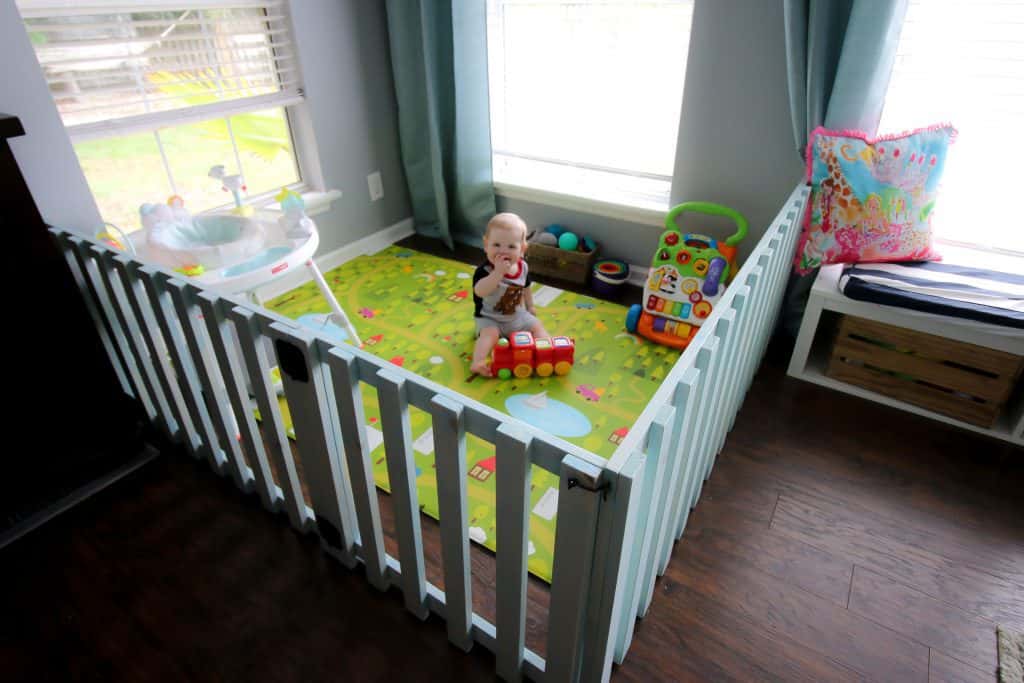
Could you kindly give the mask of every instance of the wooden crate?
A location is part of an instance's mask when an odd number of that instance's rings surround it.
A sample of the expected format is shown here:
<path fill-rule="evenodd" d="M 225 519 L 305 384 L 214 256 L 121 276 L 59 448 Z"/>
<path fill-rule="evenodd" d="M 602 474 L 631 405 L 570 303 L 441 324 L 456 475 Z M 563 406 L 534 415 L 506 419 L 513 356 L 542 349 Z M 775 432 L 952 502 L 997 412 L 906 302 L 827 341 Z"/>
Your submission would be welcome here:
<path fill-rule="evenodd" d="M 580 284 L 586 284 L 589 280 L 598 252 L 597 248 L 588 252 L 566 250 L 530 241 L 526 256 L 531 274 L 540 274 Z"/>
<path fill-rule="evenodd" d="M 1024 365 L 1024 357 L 852 316 L 844 315 L 840 323 L 826 372 L 830 378 L 867 389 L 978 426 L 991 428 L 1012 391 Z"/>

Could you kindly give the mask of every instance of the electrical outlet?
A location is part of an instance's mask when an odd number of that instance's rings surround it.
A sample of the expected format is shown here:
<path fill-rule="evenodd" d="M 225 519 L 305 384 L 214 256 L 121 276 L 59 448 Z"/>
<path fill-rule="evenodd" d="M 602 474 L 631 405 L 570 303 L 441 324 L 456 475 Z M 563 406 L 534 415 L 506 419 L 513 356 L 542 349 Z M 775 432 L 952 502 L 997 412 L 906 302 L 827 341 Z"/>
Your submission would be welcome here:
<path fill-rule="evenodd" d="M 367 176 L 370 197 L 372 202 L 382 199 L 384 195 L 382 180 L 381 175 L 379 171 L 375 171 Z"/>

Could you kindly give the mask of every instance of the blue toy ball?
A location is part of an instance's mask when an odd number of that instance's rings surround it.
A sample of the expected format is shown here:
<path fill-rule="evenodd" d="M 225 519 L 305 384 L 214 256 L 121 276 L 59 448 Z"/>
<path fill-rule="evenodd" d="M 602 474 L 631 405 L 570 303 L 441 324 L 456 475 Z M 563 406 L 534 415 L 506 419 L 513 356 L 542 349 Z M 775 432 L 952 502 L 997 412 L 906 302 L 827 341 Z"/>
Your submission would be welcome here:
<path fill-rule="evenodd" d="M 568 231 L 561 234 L 558 239 L 558 244 L 561 249 L 568 250 L 576 250 L 579 243 L 579 238 L 573 233 Z"/>
<path fill-rule="evenodd" d="M 586 252 L 590 252 L 596 250 L 596 243 L 594 239 L 588 235 L 584 235 L 582 239 L 583 246 Z"/>
<path fill-rule="evenodd" d="M 556 224 L 551 224 L 545 228 L 545 232 L 552 234 L 557 238 L 567 231 L 566 227 Z"/>

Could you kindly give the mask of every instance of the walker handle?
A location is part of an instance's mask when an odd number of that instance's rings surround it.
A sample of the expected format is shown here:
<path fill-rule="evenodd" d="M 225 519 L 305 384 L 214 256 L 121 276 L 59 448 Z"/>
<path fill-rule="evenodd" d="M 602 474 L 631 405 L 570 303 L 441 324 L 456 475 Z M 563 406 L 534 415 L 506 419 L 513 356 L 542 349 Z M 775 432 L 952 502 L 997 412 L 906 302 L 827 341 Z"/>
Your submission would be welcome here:
<path fill-rule="evenodd" d="M 735 246 L 747 236 L 748 224 L 745 218 L 738 212 L 728 207 L 708 202 L 693 201 L 680 204 L 672 208 L 667 215 L 665 221 L 666 230 L 680 231 L 674 220 L 683 212 L 688 211 L 710 215 L 722 216 L 732 219 L 737 227 L 737 232 L 725 240 L 725 244 L 729 246 Z"/>

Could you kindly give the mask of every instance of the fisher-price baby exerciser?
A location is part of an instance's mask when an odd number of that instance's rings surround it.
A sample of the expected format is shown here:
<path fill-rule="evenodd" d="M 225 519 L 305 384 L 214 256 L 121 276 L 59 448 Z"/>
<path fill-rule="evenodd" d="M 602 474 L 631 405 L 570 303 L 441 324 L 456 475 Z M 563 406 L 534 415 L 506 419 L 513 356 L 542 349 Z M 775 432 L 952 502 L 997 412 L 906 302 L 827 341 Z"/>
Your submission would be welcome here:
<path fill-rule="evenodd" d="M 240 192 L 246 188 L 240 175 L 227 175 L 222 164 L 210 168 L 209 176 L 221 181 L 224 190 L 232 193 L 235 205 L 234 209 L 191 215 L 181 197 L 173 196 L 164 203 L 146 203 L 139 208 L 143 230 L 124 236 L 126 240 L 105 240 L 117 248 L 128 247 L 133 253 L 187 276 L 193 283 L 213 287 L 225 292 L 244 294 L 254 298 L 257 289 L 303 266 L 308 269 L 332 312 L 323 317 L 322 326 L 334 325 L 356 345 L 361 345 L 361 341 L 347 315 L 338 302 L 313 259 L 320 242 L 316 225 L 306 214 L 304 200 L 295 192 L 284 187 L 275 198 L 280 204 L 280 216 L 242 204 Z"/>
<path fill-rule="evenodd" d="M 634 304 L 627 315 L 626 326 L 628 331 L 673 348 L 684 349 L 697 333 L 698 329 L 711 314 L 735 271 L 737 247 L 747 234 L 748 224 L 744 217 L 733 209 L 709 202 L 686 202 L 671 209 L 665 219 L 666 231 L 662 235 L 646 281 L 642 304 Z M 736 225 L 737 231 L 723 242 L 702 234 L 681 232 L 675 221 L 685 211 L 730 218 Z"/>

